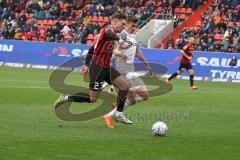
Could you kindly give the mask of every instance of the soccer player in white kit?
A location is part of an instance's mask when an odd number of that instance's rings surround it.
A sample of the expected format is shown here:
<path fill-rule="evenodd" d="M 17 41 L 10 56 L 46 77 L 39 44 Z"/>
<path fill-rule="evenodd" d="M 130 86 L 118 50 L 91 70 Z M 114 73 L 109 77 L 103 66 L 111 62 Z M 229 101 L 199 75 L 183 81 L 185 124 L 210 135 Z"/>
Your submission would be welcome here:
<path fill-rule="evenodd" d="M 124 30 L 120 33 L 119 37 L 125 37 L 127 42 L 131 44 L 128 48 L 124 49 L 119 48 L 122 53 L 128 57 L 126 61 L 122 59 L 123 58 L 117 57 L 115 62 L 116 68 L 121 75 L 123 75 L 128 82 L 129 84 L 130 89 L 128 92 L 128 97 L 125 103 L 125 105 L 124 109 L 126 109 L 128 106 L 133 105 L 139 102 L 145 101 L 147 100 L 149 95 L 148 92 L 147 88 L 142 80 L 139 76 L 131 76 L 131 72 L 132 73 L 134 74 L 135 70 L 134 65 L 134 61 L 135 55 L 141 61 L 142 61 L 148 71 L 148 72 L 151 77 L 152 73 L 152 70 L 150 66 L 144 57 L 138 45 L 136 38 L 137 23 L 138 21 L 136 17 L 134 16 L 130 16 L 127 18 L 127 22 Z M 109 128 L 114 128 L 114 126 L 112 120 L 116 109 L 114 109 L 109 113 L 107 114 L 103 117 L 106 124 Z M 129 120 L 124 122 L 125 123 L 130 124 L 134 123 L 130 120 Z"/>

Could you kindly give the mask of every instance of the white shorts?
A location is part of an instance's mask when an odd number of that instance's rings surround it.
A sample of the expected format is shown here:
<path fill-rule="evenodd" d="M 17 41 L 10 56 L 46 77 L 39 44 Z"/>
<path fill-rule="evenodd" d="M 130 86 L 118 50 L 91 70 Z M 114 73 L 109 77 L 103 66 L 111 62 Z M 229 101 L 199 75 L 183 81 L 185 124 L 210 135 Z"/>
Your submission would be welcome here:
<path fill-rule="evenodd" d="M 140 74 L 134 74 L 138 72 L 135 72 L 134 64 L 130 64 L 125 62 L 125 61 L 120 60 L 116 60 L 115 64 L 116 66 L 117 71 L 122 75 L 123 75 L 129 84 L 129 86 L 131 90 L 135 90 L 143 86 L 145 86 L 144 82 L 143 81 L 138 75 L 142 75 Z M 136 76 L 129 76 L 129 73 L 131 73 Z"/>

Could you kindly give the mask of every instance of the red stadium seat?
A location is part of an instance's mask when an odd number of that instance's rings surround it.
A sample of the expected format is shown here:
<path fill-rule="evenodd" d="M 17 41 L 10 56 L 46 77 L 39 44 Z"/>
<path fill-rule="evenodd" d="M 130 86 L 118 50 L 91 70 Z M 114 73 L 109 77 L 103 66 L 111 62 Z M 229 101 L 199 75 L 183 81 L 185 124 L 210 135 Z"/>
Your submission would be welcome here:
<path fill-rule="evenodd" d="M 93 22 L 97 22 L 98 18 L 97 16 L 93 16 L 92 20 Z"/>
<path fill-rule="evenodd" d="M 220 18 L 223 18 L 221 19 L 225 21 L 226 19 L 226 15 L 224 15 Z"/>
<path fill-rule="evenodd" d="M 175 8 L 174 12 L 176 13 L 180 13 L 180 8 Z"/>
<path fill-rule="evenodd" d="M 181 8 L 180 11 L 180 13 L 186 13 L 186 8 Z"/>
<path fill-rule="evenodd" d="M 197 27 L 198 26 L 201 26 L 201 21 L 200 20 L 196 22 Z"/>
<path fill-rule="evenodd" d="M 187 14 L 191 14 L 192 12 L 192 8 L 187 8 L 186 12 Z"/>
<path fill-rule="evenodd" d="M 108 17 L 104 17 L 103 22 L 108 23 L 109 22 L 109 18 Z"/>
<path fill-rule="evenodd" d="M 180 14 L 179 18 L 181 19 L 179 20 L 185 20 L 186 16 L 185 14 Z"/>
<path fill-rule="evenodd" d="M 37 23 L 39 25 L 43 24 L 43 21 L 42 20 L 38 20 Z"/>
<path fill-rule="evenodd" d="M 101 16 L 99 16 L 97 20 L 99 22 L 103 22 L 103 17 Z"/>
<path fill-rule="evenodd" d="M 156 11 L 158 13 L 162 12 L 162 8 L 160 7 L 158 7 Z"/>
<path fill-rule="evenodd" d="M 220 37 L 222 41 L 224 38 L 224 34 L 221 34 L 221 37 Z"/>
<path fill-rule="evenodd" d="M 56 25 L 55 24 L 53 20 L 48 20 L 48 25 L 52 26 Z"/>
<path fill-rule="evenodd" d="M 43 23 L 41 24 L 48 25 L 48 20 L 46 19 L 45 19 L 41 22 Z"/>
<path fill-rule="evenodd" d="M 157 8 L 158 7 L 161 5 L 161 1 L 160 0 L 157 4 Z"/>
<path fill-rule="evenodd" d="M 215 34 L 214 37 L 215 40 L 220 40 L 221 39 L 221 35 L 219 34 Z"/>
<path fill-rule="evenodd" d="M 233 22 L 228 22 L 227 25 L 227 27 L 232 27 L 233 26 Z"/>

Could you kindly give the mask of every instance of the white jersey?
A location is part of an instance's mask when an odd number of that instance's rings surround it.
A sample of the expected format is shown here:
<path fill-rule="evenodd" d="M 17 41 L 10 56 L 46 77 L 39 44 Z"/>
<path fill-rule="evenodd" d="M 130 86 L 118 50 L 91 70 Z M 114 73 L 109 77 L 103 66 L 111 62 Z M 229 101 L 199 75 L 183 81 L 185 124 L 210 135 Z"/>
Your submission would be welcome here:
<path fill-rule="evenodd" d="M 124 29 L 120 34 L 121 37 L 121 34 L 125 34 L 126 36 L 126 41 L 127 41 L 131 43 L 131 46 L 126 49 L 121 50 L 122 53 L 128 57 L 127 61 L 124 61 L 129 64 L 133 64 L 137 49 L 137 45 L 136 34 L 131 34 L 127 32 Z"/>

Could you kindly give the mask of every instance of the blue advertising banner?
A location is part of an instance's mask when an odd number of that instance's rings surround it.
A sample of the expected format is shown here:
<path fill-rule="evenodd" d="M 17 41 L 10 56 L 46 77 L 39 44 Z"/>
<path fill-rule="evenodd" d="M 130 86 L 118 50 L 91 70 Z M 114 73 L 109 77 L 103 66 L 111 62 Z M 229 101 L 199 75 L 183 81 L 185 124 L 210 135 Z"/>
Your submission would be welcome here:
<path fill-rule="evenodd" d="M 20 63 L 27 64 L 48 65 L 57 66 L 65 62 L 73 57 L 74 57 L 86 54 L 88 50 L 89 46 L 85 45 L 70 44 L 60 43 L 37 42 L 16 41 L 8 40 L 7 40 L 0 40 L 0 62 L 5 62 Z"/>
<path fill-rule="evenodd" d="M 38 42 L 12 41 L 13 40 L 0 40 L 0 63 L 15 63 L 24 64 L 54 66 L 58 66 L 63 63 L 71 59 L 71 58 L 87 54 L 89 46 L 87 45 L 58 43 Z M 196 76 L 204 77 L 215 78 L 231 79 L 240 80 L 240 60 L 238 60 L 237 66 L 233 67 L 229 66 L 229 62 L 235 54 L 239 59 L 240 57 L 236 54 L 223 53 L 205 52 L 193 52 L 194 57 L 192 61 Z M 149 62 L 160 64 L 164 66 L 168 69 L 167 74 L 171 74 L 177 70 L 180 62 L 181 54 L 179 50 L 169 50 L 147 49 L 142 49 L 143 54 Z M 136 63 L 140 61 L 136 59 Z"/>
<path fill-rule="evenodd" d="M 221 78 L 232 79 L 236 79 L 240 80 L 240 59 L 235 67 L 228 66 L 231 60 L 234 55 L 238 57 L 238 60 L 240 57 L 240 55 L 236 54 L 225 53 L 207 52 L 200 52 L 195 51 L 193 54 L 192 64 L 195 71 L 195 75 L 197 76 L 213 78 Z M 181 54 L 179 50 L 167 50 L 147 49 L 142 49 L 142 51 L 147 60 L 157 63 L 159 63 L 167 67 L 168 69 L 168 74 L 174 72 L 178 69 L 181 57 Z"/>

